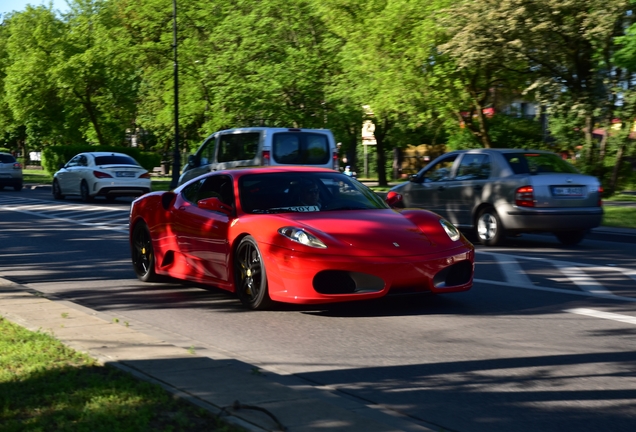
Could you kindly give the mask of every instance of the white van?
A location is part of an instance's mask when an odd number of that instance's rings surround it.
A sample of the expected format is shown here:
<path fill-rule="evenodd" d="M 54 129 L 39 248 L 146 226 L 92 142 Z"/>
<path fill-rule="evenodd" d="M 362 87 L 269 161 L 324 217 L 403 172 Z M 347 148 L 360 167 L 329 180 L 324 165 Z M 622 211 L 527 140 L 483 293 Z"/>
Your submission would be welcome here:
<path fill-rule="evenodd" d="M 323 129 L 276 128 L 260 127 L 250 127 L 225 130 L 216 132 L 207 138 L 198 149 L 195 154 L 190 156 L 179 179 L 179 185 L 206 172 L 236 167 L 252 166 L 300 165 L 338 169 L 337 147 L 331 130 Z"/>

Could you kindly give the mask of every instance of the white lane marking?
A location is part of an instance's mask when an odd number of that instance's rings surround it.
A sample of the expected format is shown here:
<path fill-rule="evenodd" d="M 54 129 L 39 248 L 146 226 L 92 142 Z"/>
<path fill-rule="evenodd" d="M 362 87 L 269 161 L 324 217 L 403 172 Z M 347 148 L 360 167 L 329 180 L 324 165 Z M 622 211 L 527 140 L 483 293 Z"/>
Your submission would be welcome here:
<path fill-rule="evenodd" d="M 503 273 L 506 281 L 512 285 L 528 285 L 532 286 L 532 283 L 515 258 L 512 258 L 503 254 L 495 254 L 494 257 L 498 264 L 506 270 Z"/>
<path fill-rule="evenodd" d="M 56 217 L 50 216 L 46 214 L 38 212 L 33 212 L 7 206 L 0 206 L 0 209 L 3 209 L 16 212 L 50 219 L 63 221 L 88 227 L 114 231 L 128 233 L 128 228 L 124 229 L 120 226 L 106 226 L 101 224 L 91 223 L 87 223 L 80 220 L 65 218 Z"/>
<path fill-rule="evenodd" d="M 595 294 L 601 294 L 609 296 L 613 296 L 614 294 L 598 283 L 594 279 L 587 275 L 581 267 L 575 266 L 567 266 L 556 261 L 552 264 L 557 268 L 574 284 L 584 291 Z"/>
<path fill-rule="evenodd" d="M 604 319 L 612 320 L 625 323 L 636 325 L 636 317 L 607 312 L 600 311 L 592 309 L 582 308 L 577 308 L 573 309 L 569 309 L 565 310 L 565 312 L 582 315 Z"/>
<path fill-rule="evenodd" d="M 613 295 L 596 294 L 588 292 L 571 290 L 548 287 L 538 286 L 514 285 L 514 286 L 507 282 L 496 281 L 481 279 L 474 279 L 474 282 L 500 286 L 534 290 L 558 293 L 563 294 L 574 295 L 607 299 L 629 302 L 636 302 L 636 298 Z"/>

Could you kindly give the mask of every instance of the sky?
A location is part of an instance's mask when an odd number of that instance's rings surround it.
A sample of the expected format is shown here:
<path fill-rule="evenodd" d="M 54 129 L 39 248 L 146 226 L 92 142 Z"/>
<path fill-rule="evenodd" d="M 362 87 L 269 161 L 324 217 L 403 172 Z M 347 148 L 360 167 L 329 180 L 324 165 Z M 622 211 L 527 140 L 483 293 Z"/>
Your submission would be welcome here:
<path fill-rule="evenodd" d="M 26 8 L 27 4 L 31 4 L 32 6 L 47 5 L 49 4 L 49 0 L 0 0 L 0 14 L 4 14 L 13 11 L 22 11 Z M 53 9 L 58 9 L 64 11 L 68 9 L 68 7 L 65 0 L 50 0 L 53 4 Z"/>

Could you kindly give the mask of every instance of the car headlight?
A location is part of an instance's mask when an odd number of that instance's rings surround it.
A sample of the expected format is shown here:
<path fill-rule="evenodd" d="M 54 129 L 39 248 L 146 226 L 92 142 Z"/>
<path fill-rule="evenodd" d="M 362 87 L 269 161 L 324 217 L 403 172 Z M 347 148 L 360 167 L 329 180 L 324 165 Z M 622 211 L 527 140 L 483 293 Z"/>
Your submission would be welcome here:
<path fill-rule="evenodd" d="M 444 219 L 440 219 L 439 221 L 442 226 L 449 237 L 452 241 L 457 241 L 460 237 L 460 233 L 458 229 L 451 223 L 448 221 Z"/>
<path fill-rule="evenodd" d="M 318 248 L 327 248 L 327 246 L 320 240 L 314 236 L 299 228 L 291 227 L 283 227 L 278 230 L 279 233 L 284 236 L 295 242 L 302 244 L 306 246 Z"/>

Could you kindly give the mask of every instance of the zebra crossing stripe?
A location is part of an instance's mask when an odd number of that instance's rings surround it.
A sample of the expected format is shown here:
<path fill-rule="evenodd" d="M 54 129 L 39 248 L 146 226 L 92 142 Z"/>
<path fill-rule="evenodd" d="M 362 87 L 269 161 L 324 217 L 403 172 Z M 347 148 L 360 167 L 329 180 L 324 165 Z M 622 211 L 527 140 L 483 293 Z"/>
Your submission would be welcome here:
<path fill-rule="evenodd" d="M 569 309 L 565 310 L 565 312 L 582 315 L 604 319 L 606 319 L 626 323 L 636 325 L 636 317 L 613 313 L 600 311 L 592 309 L 582 308 L 577 308 L 573 309 Z"/>

